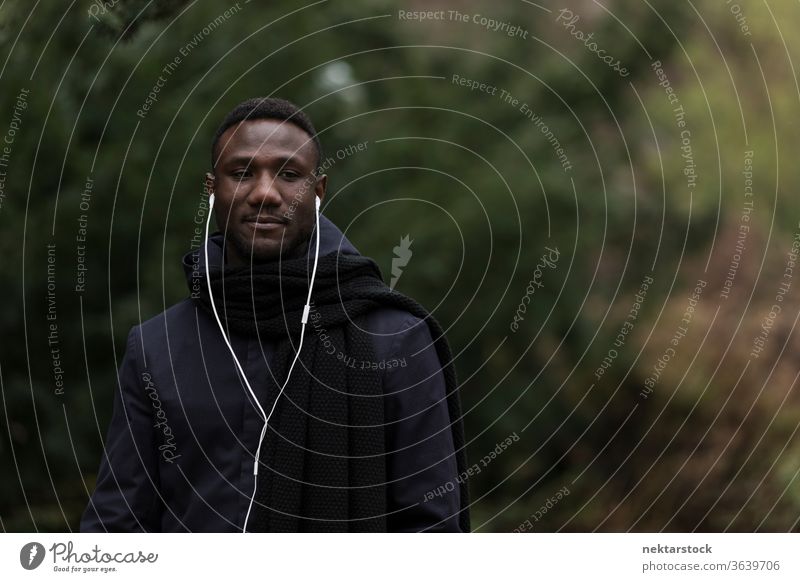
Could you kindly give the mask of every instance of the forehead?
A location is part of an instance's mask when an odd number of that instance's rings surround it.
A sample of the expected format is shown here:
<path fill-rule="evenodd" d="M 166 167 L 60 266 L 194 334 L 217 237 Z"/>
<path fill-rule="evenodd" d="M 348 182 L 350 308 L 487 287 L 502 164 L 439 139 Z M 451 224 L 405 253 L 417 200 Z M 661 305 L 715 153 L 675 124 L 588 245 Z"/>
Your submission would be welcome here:
<path fill-rule="evenodd" d="M 287 121 L 270 119 L 246 120 L 230 127 L 221 135 L 218 143 L 220 162 L 233 156 L 259 157 L 273 156 L 306 158 L 309 163 L 313 163 L 315 148 L 310 135 L 293 123 Z"/>

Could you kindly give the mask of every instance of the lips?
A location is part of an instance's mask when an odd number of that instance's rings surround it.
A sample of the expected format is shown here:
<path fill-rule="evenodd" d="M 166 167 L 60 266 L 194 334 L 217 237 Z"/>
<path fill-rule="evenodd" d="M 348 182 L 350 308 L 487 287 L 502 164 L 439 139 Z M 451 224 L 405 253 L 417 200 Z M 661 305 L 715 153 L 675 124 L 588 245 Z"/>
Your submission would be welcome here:
<path fill-rule="evenodd" d="M 274 217 L 247 217 L 243 222 L 252 228 L 261 231 L 265 231 L 276 230 L 285 227 L 287 223 L 287 221 Z"/>

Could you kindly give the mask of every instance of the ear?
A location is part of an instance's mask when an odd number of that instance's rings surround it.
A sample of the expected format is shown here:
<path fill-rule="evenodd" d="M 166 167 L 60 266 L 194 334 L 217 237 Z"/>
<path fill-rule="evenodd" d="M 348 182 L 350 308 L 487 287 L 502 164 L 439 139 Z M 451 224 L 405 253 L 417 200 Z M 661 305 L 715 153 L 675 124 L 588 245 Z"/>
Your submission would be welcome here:
<path fill-rule="evenodd" d="M 210 172 L 206 172 L 204 179 L 204 188 L 206 191 L 206 193 L 210 195 L 215 193 L 215 183 L 216 179 L 214 174 Z"/>
<path fill-rule="evenodd" d="M 323 174 L 319 176 L 318 175 L 317 179 L 314 190 L 315 190 L 315 195 L 319 198 L 321 203 L 323 201 L 326 193 L 327 181 L 327 174 Z"/>

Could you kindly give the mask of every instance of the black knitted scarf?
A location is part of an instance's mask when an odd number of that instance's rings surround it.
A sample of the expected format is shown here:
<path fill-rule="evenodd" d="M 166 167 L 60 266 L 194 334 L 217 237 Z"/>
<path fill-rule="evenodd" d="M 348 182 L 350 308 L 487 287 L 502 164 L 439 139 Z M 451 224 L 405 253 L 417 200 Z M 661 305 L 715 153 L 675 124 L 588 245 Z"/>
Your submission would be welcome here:
<path fill-rule="evenodd" d="M 379 366 L 351 366 L 347 362 L 374 362 L 371 337 L 350 322 L 360 315 L 379 307 L 401 308 L 427 322 L 440 361 L 446 385 L 447 404 L 459 475 L 467 469 L 459 393 L 449 345 L 438 322 L 416 301 L 388 288 L 375 261 L 360 255 L 333 253 L 320 257 L 312 297 L 312 306 L 300 357 L 270 419 L 262 447 L 256 495 L 247 531 L 292 532 L 368 532 L 387 531 L 386 459 L 382 371 Z M 260 404 L 269 414 L 297 348 L 300 335 L 300 321 L 308 290 L 311 259 L 300 258 L 211 271 L 212 289 L 219 316 L 227 330 L 278 342 L 268 389 L 268 401 Z M 466 480 L 461 480 L 459 522 L 463 531 L 470 531 L 469 500 Z M 202 284 L 198 304 L 211 312 L 207 285 Z"/>

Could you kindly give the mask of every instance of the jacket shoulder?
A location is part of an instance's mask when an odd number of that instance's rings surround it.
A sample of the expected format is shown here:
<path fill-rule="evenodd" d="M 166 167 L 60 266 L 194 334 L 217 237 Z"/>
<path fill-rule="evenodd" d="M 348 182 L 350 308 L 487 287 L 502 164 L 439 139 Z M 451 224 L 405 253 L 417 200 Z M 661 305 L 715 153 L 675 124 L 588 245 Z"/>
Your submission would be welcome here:
<path fill-rule="evenodd" d="M 158 314 L 144 321 L 138 326 L 143 339 L 148 340 L 153 340 L 166 337 L 168 333 L 173 333 L 176 331 L 185 331 L 185 327 L 196 319 L 196 307 L 192 299 L 186 298 Z"/>
<path fill-rule="evenodd" d="M 363 314 L 360 319 L 360 325 L 368 332 L 375 334 L 395 334 L 406 331 L 420 323 L 422 319 L 403 309 L 395 307 L 382 306 Z"/>

